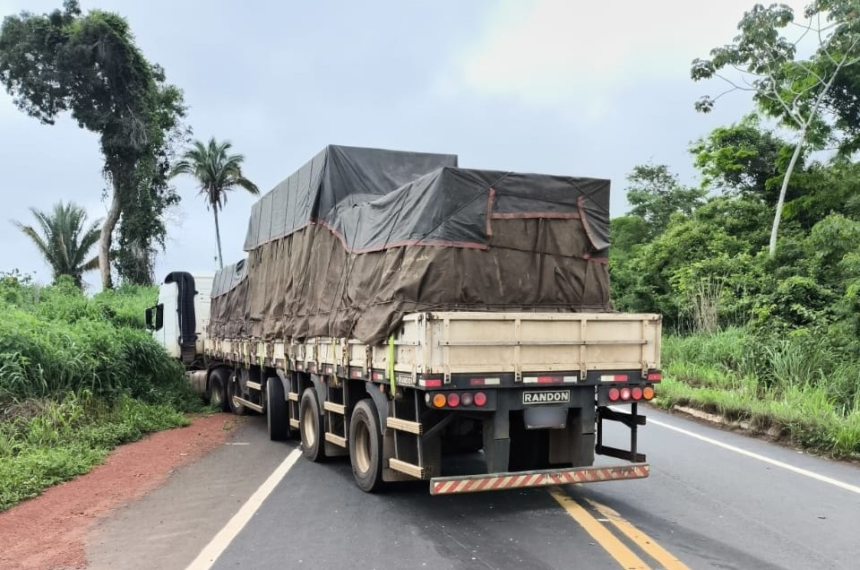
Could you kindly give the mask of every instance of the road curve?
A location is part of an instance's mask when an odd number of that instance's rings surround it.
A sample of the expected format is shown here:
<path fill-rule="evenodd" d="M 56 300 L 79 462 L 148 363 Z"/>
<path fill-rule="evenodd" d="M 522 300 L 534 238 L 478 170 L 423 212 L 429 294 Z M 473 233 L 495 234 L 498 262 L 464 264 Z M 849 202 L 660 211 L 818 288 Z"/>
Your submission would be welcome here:
<path fill-rule="evenodd" d="M 627 568 L 679 570 L 712 568 L 745 570 L 816 569 L 856 570 L 860 565 L 860 468 L 825 460 L 651 410 L 648 425 L 640 430 L 640 445 L 653 469 L 649 479 L 508 492 L 430 497 L 425 484 L 405 484 L 373 496 L 356 489 L 348 462 L 339 459 L 320 466 L 299 458 L 278 481 L 270 477 L 296 447 L 267 441 L 263 418 L 251 418 L 225 447 L 175 476 L 169 484 L 100 525 L 90 544 L 91 569 L 186 568 L 201 552 L 218 553 L 215 562 L 198 558 L 196 568 L 336 568 L 391 570 L 407 568 L 468 569 L 610 569 Z M 607 444 L 622 445 L 623 431 L 610 431 Z M 248 515 L 238 533 L 228 532 L 243 515 Z M 271 488 L 259 489 L 268 478 Z"/>

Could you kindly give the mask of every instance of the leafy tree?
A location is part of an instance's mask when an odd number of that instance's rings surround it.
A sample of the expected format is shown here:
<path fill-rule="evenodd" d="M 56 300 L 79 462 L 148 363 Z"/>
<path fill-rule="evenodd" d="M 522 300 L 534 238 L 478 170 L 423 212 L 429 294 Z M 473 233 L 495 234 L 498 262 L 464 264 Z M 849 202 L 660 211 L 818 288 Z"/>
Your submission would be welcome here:
<path fill-rule="evenodd" d="M 696 188 L 687 188 L 681 185 L 676 175 L 670 172 L 667 165 L 636 165 L 627 178 L 629 185 L 626 191 L 627 201 L 632 205 L 629 215 L 639 217 L 648 223 L 650 236 L 657 235 L 666 228 L 672 215 L 677 213 L 690 215 L 702 202 L 707 190 Z"/>
<path fill-rule="evenodd" d="M 167 231 L 165 216 L 168 210 L 179 203 L 180 197 L 170 182 L 169 173 L 177 158 L 175 149 L 188 142 L 190 129 L 185 127 L 182 121 L 186 110 L 184 106 L 181 91 L 174 86 L 165 83 L 164 71 L 158 66 L 154 66 L 158 83 L 159 107 L 155 118 L 160 129 L 165 135 L 157 148 L 153 145 L 154 155 L 146 159 L 154 164 L 154 169 L 144 168 L 144 175 L 123 202 L 121 219 L 118 227 L 117 244 L 110 255 L 121 279 L 128 283 L 148 285 L 153 283 L 155 257 L 159 249 L 164 250 Z"/>
<path fill-rule="evenodd" d="M 638 305 L 635 297 L 639 274 L 632 267 L 632 262 L 636 257 L 638 250 L 650 239 L 650 225 L 640 217 L 628 215 L 612 219 L 610 226 L 610 238 L 611 246 L 609 256 L 609 267 L 612 290 L 613 303 L 619 310 L 628 310 Z"/>
<path fill-rule="evenodd" d="M 110 184 L 110 204 L 99 241 L 99 264 L 104 288 L 112 287 L 110 253 L 113 233 L 125 209 L 132 208 L 142 188 L 151 188 L 157 176 L 158 155 L 165 147 L 169 125 L 177 123 L 182 114 L 181 92 L 163 82 L 163 73 L 148 62 L 136 45 L 127 21 L 114 13 L 95 10 L 83 15 L 77 0 L 64 0 L 63 9 L 40 15 L 24 12 L 17 16 L 6 17 L 0 30 L 0 80 L 21 110 L 45 124 L 53 124 L 59 115 L 69 111 L 80 127 L 98 134 L 104 161 L 103 171 Z"/>
<path fill-rule="evenodd" d="M 791 146 L 772 132 L 761 128 L 758 114 L 749 114 L 738 123 L 725 127 L 717 127 L 693 145 L 691 151 L 695 158 L 695 166 L 703 173 L 703 185 L 717 188 L 729 195 L 737 194 L 760 199 L 772 206 L 776 205 L 779 193 L 773 191 L 774 182 L 778 183 L 793 151 Z"/>
<path fill-rule="evenodd" d="M 750 91 L 761 110 L 798 130 L 794 151 L 784 174 L 776 207 L 769 245 L 770 256 L 774 255 L 783 206 L 791 177 L 809 137 L 813 144 L 820 145 L 831 130 L 822 116 L 836 80 L 843 71 L 860 61 L 860 32 L 856 0 L 815 0 L 804 13 L 809 20 L 803 35 L 818 34 L 819 48 L 812 58 L 805 61 L 796 59 L 797 43 L 781 33 L 794 22 L 794 10 L 783 4 L 773 4 L 768 7 L 758 4 L 745 13 L 738 26 L 740 33 L 731 44 L 713 49 L 710 59 L 694 59 L 691 71 L 692 78 L 697 81 L 717 77 L 725 80 L 731 87 L 726 93 L 736 90 Z M 695 104 L 698 110 L 707 113 L 724 93 L 714 98 L 704 96 Z M 746 75 L 741 84 L 720 74 L 726 68 L 741 70 Z M 821 26 L 821 16 L 828 21 Z"/>
<path fill-rule="evenodd" d="M 54 206 L 49 214 L 31 207 L 31 211 L 36 220 L 38 229 L 14 220 L 13 224 L 17 227 L 34 243 L 52 270 L 55 282 L 63 276 L 71 277 L 78 288 L 82 287 L 82 276 L 84 272 L 98 268 L 98 257 L 88 258 L 90 250 L 98 242 L 100 235 L 100 220 L 87 225 L 87 213 L 73 203 L 65 204 L 61 202 Z"/>
<path fill-rule="evenodd" d="M 255 184 L 245 177 L 242 171 L 243 154 L 229 154 L 233 144 L 227 141 L 218 143 L 213 136 L 206 145 L 201 141 L 195 141 L 192 147 L 186 151 L 173 168 L 171 176 L 177 176 L 183 174 L 190 175 L 197 179 L 199 186 L 199 192 L 206 200 L 207 208 L 211 207 L 214 215 L 219 264 L 223 268 L 223 262 L 218 213 L 227 202 L 227 192 L 236 188 L 242 188 L 255 195 L 259 194 L 259 190 Z"/>

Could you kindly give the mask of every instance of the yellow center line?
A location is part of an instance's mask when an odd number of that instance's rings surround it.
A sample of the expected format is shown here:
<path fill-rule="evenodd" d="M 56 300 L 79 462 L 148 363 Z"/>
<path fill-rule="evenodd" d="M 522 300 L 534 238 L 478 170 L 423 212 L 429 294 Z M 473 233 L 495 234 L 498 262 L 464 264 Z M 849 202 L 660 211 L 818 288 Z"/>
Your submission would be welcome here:
<path fill-rule="evenodd" d="M 581 526 L 626 570 L 651 570 L 651 568 L 629 548 L 625 545 L 602 524 L 590 514 L 577 502 L 557 488 L 551 488 L 549 493 L 567 512 Z"/>
<path fill-rule="evenodd" d="M 679 561 L 676 557 L 662 547 L 646 534 L 638 529 L 622 517 L 614 510 L 606 506 L 586 498 L 586 501 L 625 535 L 630 539 L 651 557 L 662 565 L 665 570 L 690 570 L 688 566 Z"/>

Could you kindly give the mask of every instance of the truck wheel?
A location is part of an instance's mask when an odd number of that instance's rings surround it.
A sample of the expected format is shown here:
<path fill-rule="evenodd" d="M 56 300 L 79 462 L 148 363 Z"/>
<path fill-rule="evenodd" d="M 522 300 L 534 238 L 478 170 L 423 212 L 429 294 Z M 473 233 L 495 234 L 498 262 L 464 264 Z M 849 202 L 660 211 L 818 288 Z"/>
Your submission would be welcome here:
<path fill-rule="evenodd" d="M 376 492 L 383 486 L 382 474 L 383 470 L 382 461 L 382 454 L 383 442 L 376 407 L 371 399 L 363 399 L 355 407 L 351 416 L 349 434 L 349 451 L 355 481 L 359 488 L 366 492 Z"/>
<path fill-rule="evenodd" d="M 289 438 L 289 417 L 287 403 L 285 399 L 284 387 L 279 377 L 269 377 L 266 383 L 266 412 L 268 432 L 271 441 L 283 441 Z"/>
<path fill-rule="evenodd" d="M 242 403 L 237 401 L 236 398 L 239 394 L 239 383 L 234 378 L 230 378 L 227 384 L 227 398 L 230 409 L 234 415 L 244 415 L 247 413 L 247 409 Z"/>
<path fill-rule="evenodd" d="M 309 460 L 315 462 L 321 462 L 325 460 L 325 451 L 323 426 L 317 394 L 315 388 L 309 387 L 304 390 L 300 404 L 300 432 L 303 454 Z"/>
<path fill-rule="evenodd" d="M 225 369 L 218 368 L 210 372 L 209 387 L 209 402 L 211 406 L 223 412 L 230 412 L 230 406 L 226 397 L 225 391 L 225 387 L 229 379 L 229 375 Z"/>

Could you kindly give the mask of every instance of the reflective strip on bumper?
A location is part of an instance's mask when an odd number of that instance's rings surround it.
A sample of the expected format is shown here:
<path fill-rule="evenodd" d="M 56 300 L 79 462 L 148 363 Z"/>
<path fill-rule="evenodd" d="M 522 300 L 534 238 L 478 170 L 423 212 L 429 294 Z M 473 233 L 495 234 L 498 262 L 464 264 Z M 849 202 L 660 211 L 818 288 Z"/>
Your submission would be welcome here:
<path fill-rule="evenodd" d="M 546 470 L 515 473 L 502 473 L 490 475 L 478 475 L 459 477 L 443 477 L 430 479 L 430 495 L 452 494 L 500 490 L 518 488 L 552 486 L 569 484 L 645 478 L 651 473 L 648 463 L 636 463 L 622 466 L 600 467 L 586 467 L 558 470 Z"/>

